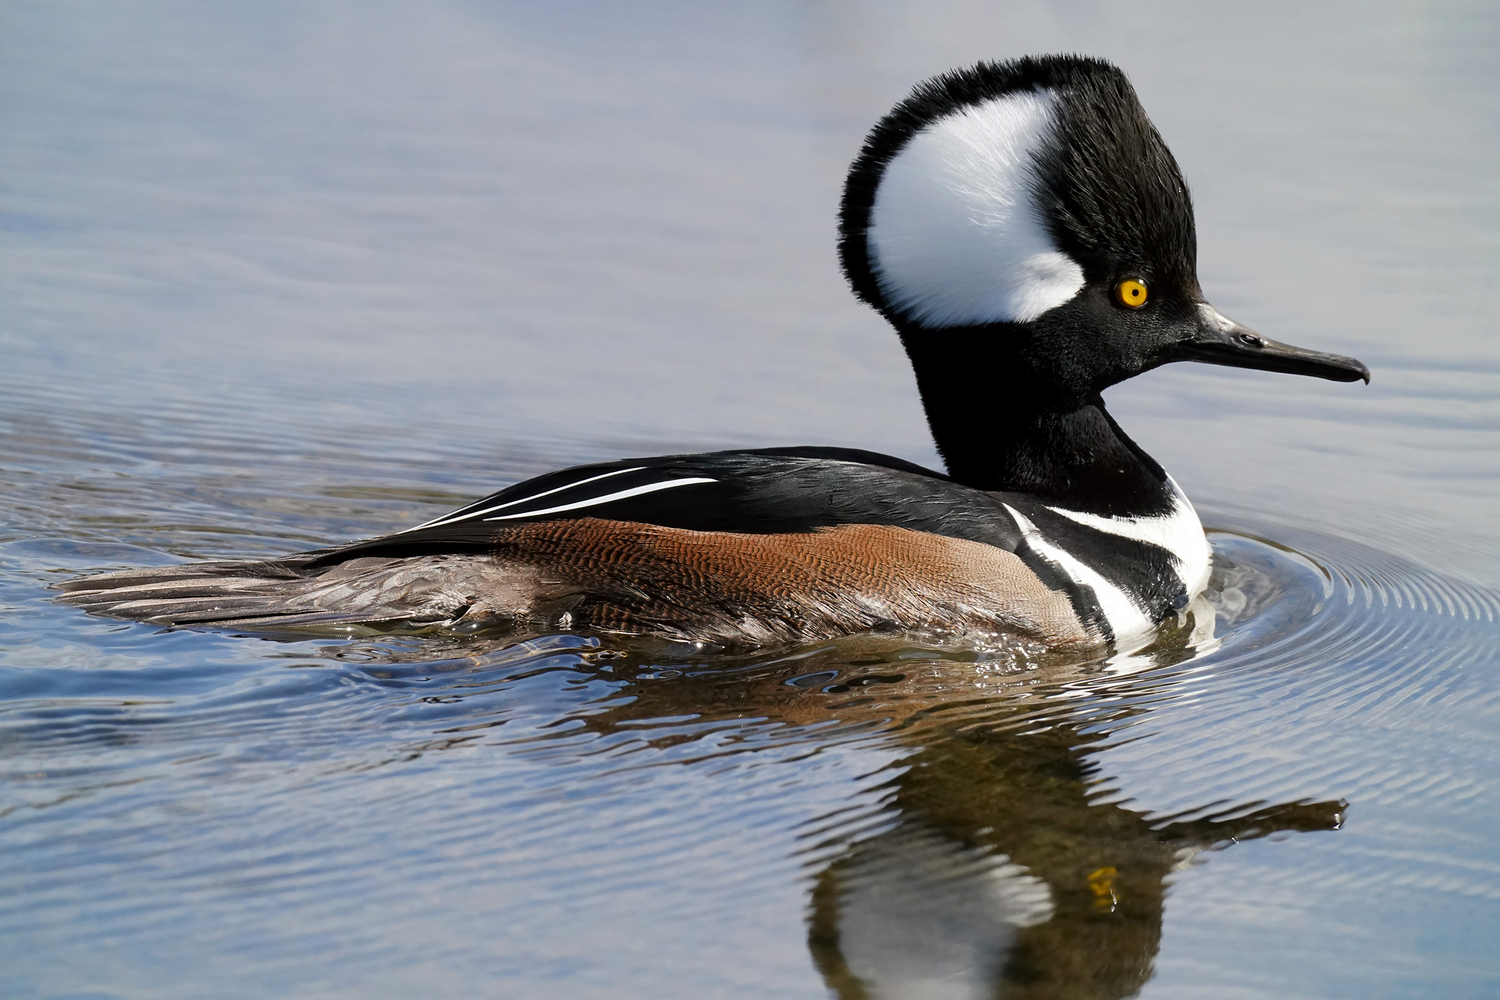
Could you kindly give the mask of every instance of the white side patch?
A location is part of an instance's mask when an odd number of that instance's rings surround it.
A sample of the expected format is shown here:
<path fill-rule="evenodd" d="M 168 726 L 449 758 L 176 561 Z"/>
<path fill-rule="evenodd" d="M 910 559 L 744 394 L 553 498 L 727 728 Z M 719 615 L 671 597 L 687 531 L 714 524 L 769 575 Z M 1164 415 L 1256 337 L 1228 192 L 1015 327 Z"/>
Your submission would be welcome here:
<path fill-rule="evenodd" d="M 1074 582 L 1091 588 L 1117 642 L 1144 633 L 1152 628 L 1152 622 L 1126 593 L 1076 557 L 1046 540 L 1031 521 L 1006 503 L 1005 507 L 1016 522 L 1026 541 L 1035 551 L 1069 576 Z"/>
<path fill-rule="evenodd" d="M 526 518 L 585 508 L 663 490 L 695 484 L 717 482 L 711 478 L 696 477 L 671 480 L 644 485 L 585 500 L 539 510 L 534 510 L 483 518 L 487 521 Z"/>
<path fill-rule="evenodd" d="M 1054 247 L 1033 205 L 1034 153 L 1053 129 L 1057 96 L 1053 91 L 1013 93 L 959 110 L 924 127 L 887 165 L 876 192 L 867 237 L 873 271 L 887 300 L 927 325 L 936 327 L 999 321 L 1030 321 L 1073 298 L 1085 283 L 1080 265 Z"/>
<path fill-rule="evenodd" d="M 1112 534 L 1156 545 L 1167 550 L 1173 557 L 1173 568 L 1190 596 L 1198 594 L 1207 585 L 1210 569 L 1210 549 L 1200 521 L 1194 509 L 1170 475 L 1168 480 L 1175 494 L 1174 510 L 1170 514 L 1158 517 L 1137 518 L 1107 517 L 1055 507 L 1047 508 L 1079 524 Z"/>

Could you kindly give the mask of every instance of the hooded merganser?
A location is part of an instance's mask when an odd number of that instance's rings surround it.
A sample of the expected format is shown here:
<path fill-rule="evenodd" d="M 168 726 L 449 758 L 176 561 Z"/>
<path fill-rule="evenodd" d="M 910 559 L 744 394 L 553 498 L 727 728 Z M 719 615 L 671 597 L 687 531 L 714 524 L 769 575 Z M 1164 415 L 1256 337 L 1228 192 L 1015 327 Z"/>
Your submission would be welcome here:
<path fill-rule="evenodd" d="M 710 643 L 797 641 L 886 627 L 999 632 L 1057 647 L 1093 647 L 1141 636 L 1187 604 L 1208 582 L 1210 551 L 1195 511 L 1171 478 L 1106 413 L 1101 390 L 1170 361 L 1188 360 L 1353 381 L 1370 375 L 1358 360 L 1277 344 L 1226 318 L 1206 302 L 1197 282 L 1192 204 L 1176 163 L 1119 68 L 1097 59 L 1060 56 L 981 64 L 924 82 L 875 126 L 850 170 L 840 212 L 840 258 L 853 290 L 893 324 L 908 353 L 946 474 L 865 451 L 812 447 L 731 451 L 608 462 L 546 474 L 394 535 L 268 561 L 197 563 L 100 575 L 64 584 L 65 600 L 97 613 L 175 626 L 265 628 L 373 623 L 654 634 Z"/>

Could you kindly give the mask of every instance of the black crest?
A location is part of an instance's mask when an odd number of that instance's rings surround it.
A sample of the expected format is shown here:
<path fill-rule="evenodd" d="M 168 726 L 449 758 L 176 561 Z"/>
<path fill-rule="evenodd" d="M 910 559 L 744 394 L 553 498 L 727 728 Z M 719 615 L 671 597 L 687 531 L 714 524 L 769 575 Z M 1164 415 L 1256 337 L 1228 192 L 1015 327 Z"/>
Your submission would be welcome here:
<path fill-rule="evenodd" d="M 1107 61 L 1079 56 L 1043 56 L 975 66 L 943 74 L 921 83 L 871 130 L 848 176 L 840 211 L 839 260 L 858 297 L 890 315 L 870 266 L 867 232 L 878 185 L 888 163 L 927 125 L 968 106 L 1016 92 L 1053 90 L 1060 98 L 1056 132 L 1036 155 L 1039 190 L 1034 192 L 1039 210 L 1058 248 L 1079 262 L 1088 282 L 1108 282 L 1126 270 L 1175 287 L 1184 294 L 1196 293 L 1195 234 L 1190 196 L 1175 160 L 1146 115 L 1124 73 Z"/>

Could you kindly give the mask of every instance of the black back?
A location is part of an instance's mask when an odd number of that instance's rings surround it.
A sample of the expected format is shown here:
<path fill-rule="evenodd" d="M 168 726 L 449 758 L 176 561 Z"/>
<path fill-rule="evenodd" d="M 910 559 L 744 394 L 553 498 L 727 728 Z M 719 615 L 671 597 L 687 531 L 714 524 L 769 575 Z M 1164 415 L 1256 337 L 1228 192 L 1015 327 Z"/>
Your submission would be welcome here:
<path fill-rule="evenodd" d="M 917 465 L 888 456 L 851 449 L 795 447 L 627 459 L 560 470 L 509 487 L 414 529 L 345 547 L 327 555 L 324 561 L 368 554 L 399 555 L 487 548 L 497 533 L 508 525 L 590 517 L 701 531 L 794 533 L 847 524 L 890 525 L 991 544 L 1012 551 L 1021 535 L 996 498 Z"/>

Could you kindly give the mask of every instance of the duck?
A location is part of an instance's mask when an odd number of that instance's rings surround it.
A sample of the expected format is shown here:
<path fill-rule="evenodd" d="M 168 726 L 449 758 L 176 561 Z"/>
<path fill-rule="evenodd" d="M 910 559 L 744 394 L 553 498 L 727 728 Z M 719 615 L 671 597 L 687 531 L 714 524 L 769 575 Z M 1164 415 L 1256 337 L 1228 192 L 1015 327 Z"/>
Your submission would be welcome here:
<path fill-rule="evenodd" d="M 1097 58 L 1058 54 L 976 64 L 925 80 L 873 126 L 848 173 L 838 217 L 838 258 L 854 294 L 888 320 L 906 350 L 944 473 L 871 451 L 831 447 L 758 448 L 607 461 L 541 475 L 394 534 L 268 560 L 198 562 L 98 574 L 63 583 L 61 600 L 96 614 L 179 628 L 262 630 L 357 627 L 652 636 L 721 648 L 815 641 L 869 631 L 908 630 L 1003 637 L 1049 650 L 1097 650 L 1140 639 L 1181 613 L 1209 582 L 1211 551 L 1196 511 L 1177 484 L 1111 417 L 1100 394 L 1109 387 L 1170 362 L 1185 361 L 1368 383 L 1370 370 L 1352 358 L 1280 344 L 1225 316 L 1208 302 L 1197 279 L 1193 204 L 1177 163 L 1120 68 Z"/>

